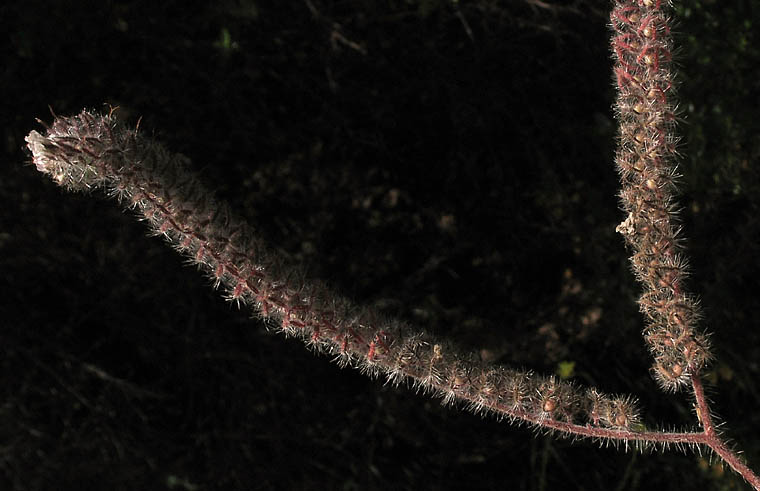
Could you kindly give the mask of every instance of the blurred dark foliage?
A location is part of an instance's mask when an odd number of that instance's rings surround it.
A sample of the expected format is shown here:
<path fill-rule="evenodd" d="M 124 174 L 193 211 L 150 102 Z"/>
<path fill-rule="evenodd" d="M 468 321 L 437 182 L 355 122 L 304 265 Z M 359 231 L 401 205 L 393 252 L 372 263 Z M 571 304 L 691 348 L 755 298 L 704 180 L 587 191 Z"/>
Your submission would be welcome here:
<path fill-rule="evenodd" d="M 0 168 L 0 387 L 0 489 L 605 489 L 740 489 L 744 484 L 694 452 L 638 453 L 554 438 L 437 404 L 436 400 L 341 369 L 230 307 L 193 268 L 103 196 L 67 195 L 36 172 L 22 146 L 38 117 L 50 121 L 48 105 L 58 114 L 119 105 L 118 113 L 192 159 L 205 180 L 258 228 L 271 244 L 346 295 L 449 338 L 492 361 L 550 373 L 571 367 L 576 382 L 639 396 L 649 425 L 686 426 L 694 421 L 688 396 L 661 394 L 650 377 L 634 299 L 639 289 L 629 271 L 622 239 L 613 230 L 622 217 L 616 202 L 617 177 L 612 164 L 615 129 L 606 1 L 496 0 L 295 1 L 227 0 L 205 3 L 140 1 L 7 2 L 0 6 L 3 162 Z M 760 323 L 757 318 L 760 161 L 758 10 L 750 1 L 684 0 L 676 8 L 683 143 L 682 216 L 693 267 L 692 289 L 701 296 L 718 359 L 708 373 L 715 409 L 756 470 L 760 464 Z"/>

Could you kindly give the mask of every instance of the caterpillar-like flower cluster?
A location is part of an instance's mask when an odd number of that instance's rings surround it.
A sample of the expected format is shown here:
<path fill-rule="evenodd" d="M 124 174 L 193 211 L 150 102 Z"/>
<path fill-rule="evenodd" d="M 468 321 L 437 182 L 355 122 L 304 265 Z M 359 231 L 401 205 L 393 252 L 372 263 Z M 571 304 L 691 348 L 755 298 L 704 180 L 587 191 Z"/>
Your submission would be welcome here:
<path fill-rule="evenodd" d="M 354 366 L 371 376 L 383 376 L 395 384 L 409 380 L 416 389 L 437 394 L 446 402 L 462 401 L 473 411 L 560 429 L 561 424 L 634 431 L 638 416 L 634 402 L 628 399 L 610 397 L 593 390 L 582 390 L 568 382 L 523 371 L 485 365 L 475 357 L 460 354 L 455 348 L 401 322 L 384 318 L 370 309 L 358 307 L 317 281 L 308 281 L 298 269 L 289 265 L 256 238 L 253 229 L 234 214 L 226 204 L 218 201 L 187 168 L 186 158 L 169 152 L 161 145 L 126 127 L 111 116 L 84 111 L 75 117 L 57 117 L 44 136 L 33 131 L 26 138 L 37 169 L 51 176 L 58 184 L 72 190 L 88 190 L 101 186 L 138 213 L 155 235 L 160 235 L 209 275 L 215 286 L 223 289 L 228 300 L 251 307 L 259 316 L 285 334 L 301 338 L 308 346 L 333 356 L 339 364 Z"/>
<path fill-rule="evenodd" d="M 617 0 L 611 14 L 613 55 L 616 59 L 615 74 L 618 91 L 616 106 L 620 127 L 616 162 L 622 184 L 620 196 L 627 217 L 617 228 L 635 252 L 631 259 L 633 271 L 645 289 L 638 303 L 648 322 L 644 335 L 654 359 L 653 374 L 661 386 L 669 390 L 676 390 L 688 382 L 691 374 L 699 371 L 710 356 L 706 337 L 694 328 L 700 314 L 696 300 L 684 291 L 684 283 L 688 273 L 687 266 L 682 254 L 673 200 L 675 189 L 674 181 L 677 176 L 675 160 L 677 139 L 674 134 L 673 75 L 671 64 L 672 53 L 669 19 L 664 11 L 666 7 L 663 0 Z"/>

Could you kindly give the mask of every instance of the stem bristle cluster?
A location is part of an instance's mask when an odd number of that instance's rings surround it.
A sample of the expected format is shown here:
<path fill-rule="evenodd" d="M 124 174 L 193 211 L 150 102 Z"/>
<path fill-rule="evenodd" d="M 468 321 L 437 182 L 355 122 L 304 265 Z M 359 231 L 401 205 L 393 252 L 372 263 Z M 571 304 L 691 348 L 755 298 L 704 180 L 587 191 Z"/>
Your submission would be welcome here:
<path fill-rule="evenodd" d="M 638 303 L 648 322 L 643 334 L 654 359 L 652 373 L 661 386 L 668 390 L 677 390 L 688 385 L 691 375 L 698 373 L 710 356 L 707 337 L 695 328 L 700 316 L 696 299 L 683 290 L 689 266 L 683 255 L 674 197 L 677 179 L 675 122 L 673 94 L 672 44 L 666 6 L 661 0 L 621 0 L 616 2 L 610 17 L 613 29 L 612 48 L 616 61 L 615 72 L 619 91 L 616 106 L 620 127 L 616 162 L 622 184 L 620 197 L 627 216 L 617 229 L 633 249 L 632 268 L 637 278 L 645 287 Z"/>
<path fill-rule="evenodd" d="M 477 356 L 460 353 L 454 346 L 397 320 L 389 320 L 367 308 L 359 307 L 318 281 L 307 281 L 304 274 L 273 252 L 255 236 L 253 229 L 213 196 L 187 168 L 187 158 L 168 152 L 162 145 L 126 127 L 113 116 L 84 111 L 74 117 L 57 117 L 44 135 L 32 131 L 26 139 L 36 167 L 66 189 L 87 191 L 101 186 L 139 214 L 155 235 L 160 235 L 192 262 L 200 266 L 229 301 L 251 307 L 262 319 L 286 335 L 300 338 L 311 348 L 332 357 L 341 366 L 354 366 L 372 377 L 383 376 L 393 385 L 408 381 L 415 389 L 441 396 L 445 404 L 461 401 L 473 412 L 493 414 L 550 428 L 552 423 L 610 429 L 612 437 L 618 429 L 636 440 L 633 430 L 638 419 L 635 404 L 629 399 L 603 395 L 594 389 L 585 390 L 553 376 L 543 377 L 531 372 L 484 364 Z"/>
<path fill-rule="evenodd" d="M 707 336 L 696 328 L 700 317 L 697 300 L 683 289 L 689 272 L 679 234 L 675 202 L 677 167 L 670 23 L 663 0 L 616 0 L 611 16 L 618 97 L 615 105 L 620 125 L 616 163 L 622 182 L 620 197 L 627 216 L 617 228 L 633 251 L 631 262 L 634 273 L 644 287 L 638 303 L 648 322 L 643 335 L 654 358 L 652 374 L 666 391 L 692 386 L 700 431 L 647 430 L 641 423 L 636 400 L 631 396 L 613 396 L 557 378 L 483 363 L 477 356 L 460 353 L 454 346 L 410 325 L 356 305 L 318 281 L 311 281 L 257 238 L 255 231 L 205 188 L 197 176 L 188 170 L 188 160 L 121 123 L 113 115 L 84 111 L 74 117 L 57 117 L 44 135 L 33 131 L 26 138 L 36 168 L 67 189 L 85 191 L 100 187 L 138 213 L 151 229 L 209 275 L 215 287 L 223 289 L 226 300 L 251 307 L 268 326 L 303 340 L 308 347 L 332 357 L 339 365 L 356 367 L 371 377 L 383 376 L 391 384 L 409 383 L 417 390 L 440 396 L 445 404 L 460 402 L 473 412 L 533 425 L 537 430 L 628 447 L 629 443 L 639 448 L 675 446 L 680 449 L 708 447 L 759 491 L 760 477 L 720 438 L 699 375 L 710 356 Z"/>

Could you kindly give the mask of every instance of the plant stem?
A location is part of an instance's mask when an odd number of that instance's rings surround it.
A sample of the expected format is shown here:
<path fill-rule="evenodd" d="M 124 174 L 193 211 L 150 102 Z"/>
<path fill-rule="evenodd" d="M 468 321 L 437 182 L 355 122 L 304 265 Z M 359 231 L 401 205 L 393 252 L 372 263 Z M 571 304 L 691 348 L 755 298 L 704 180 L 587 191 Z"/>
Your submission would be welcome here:
<path fill-rule="evenodd" d="M 614 443 L 708 445 L 751 483 L 758 479 L 720 440 L 713 428 L 699 377 L 693 377 L 697 405 L 704 416 L 705 432 L 638 431 L 637 416 L 631 397 L 610 397 L 590 388 L 585 392 L 568 383 L 530 373 L 483 365 L 473 356 L 462 355 L 446 343 L 397 321 L 381 321 L 378 314 L 355 306 L 317 282 L 308 282 L 298 270 L 286 265 L 253 236 L 252 228 L 233 215 L 225 204 L 217 201 L 185 167 L 186 162 L 160 145 L 123 126 L 111 117 L 84 112 L 72 118 L 57 118 L 45 137 L 33 131 L 27 138 L 37 168 L 67 188 L 88 190 L 101 185 L 139 212 L 156 235 L 161 235 L 210 274 L 218 286 L 224 286 L 229 300 L 250 305 L 285 334 L 299 336 L 311 347 L 333 355 L 340 364 L 355 366 L 372 376 L 383 375 L 391 382 L 411 381 L 413 387 L 442 396 L 445 402 L 462 401 L 474 412 L 491 413 L 515 422 L 523 422 L 560 434 Z"/>
<path fill-rule="evenodd" d="M 309 347 L 332 355 L 339 364 L 355 366 L 372 377 L 382 375 L 395 384 L 406 381 L 416 388 L 442 397 L 445 403 L 460 401 L 476 413 L 488 413 L 569 435 L 607 440 L 664 443 L 696 443 L 700 435 L 688 433 L 640 432 L 638 411 L 633 397 L 604 395 L 595 389 L 583 389 L 552 376 L 543 377 L 533 373 L 483 364 L 476 355 L 461 353 L 450 344 L 402 322 L 386 319 L 369 309 L 357 307 L 319 282 L 305 280 L 305 275 L 269 250 L 255 235 L 253 230 L 206 190 L 195 175 L 188 171 L 184 159 L 134 130 L 128 130 L 114 118 L 85 111 L 71 118 L 56 118 L 45 137 L 34 131 L 26 138 L 37 168 L 66 188 L 82 190 L 103 187 L 138 212 L 156 235 L 160 235 L 209 274 L 217 286 L 223 287 L 229 300 L 248 305 L 283 333 L 301 338 Z"/>
<path fill-rule="evenodd" d="M 698 418 L 704 429 L 705 443 L 729 465 L 733 470 L 739 474 L 755 489 L 760 489 L 760 477 L 751 469 L 746 464 L 735 451 L 732 451 L 720 437 L 714 425 L 708 402 L 704 392 L 703 384 L 700 375 L 696 374 L 692 376 L 692 386 L 696 402 L 696 409 Z"/>

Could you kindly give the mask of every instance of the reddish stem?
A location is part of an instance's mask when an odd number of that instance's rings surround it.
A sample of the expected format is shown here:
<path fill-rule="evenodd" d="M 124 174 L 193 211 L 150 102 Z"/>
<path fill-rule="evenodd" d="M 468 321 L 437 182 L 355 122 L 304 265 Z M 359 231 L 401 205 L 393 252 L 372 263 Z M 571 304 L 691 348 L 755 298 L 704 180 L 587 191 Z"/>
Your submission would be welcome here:
<path fill-rule="evenodd" d="M 704 429 L 705 443 L 723 459 L 732 469 L 743 477 L 756 490 L 760 490 L 760 477 L 751 469 L 745 464 L 738 454 L 731 450 L 720 437 L 715 428 L 710 411 L 709 405 L 704 392 L 704 388 L 699 374 L 694 374 L 691 378 L 692 385 L 696 401 L 697 414 Z"/>
<path fill-rule="evenodd" d="M 375 316 L 359 311 L 318 285 L 302 281 L 299 271 L 284 272 L 276 260 L 259 251 L 263 246 L 255 240 L 246 241 L 249 230 L 236 219 L 230 218 L 228 209 L 209 196 L 194 177 L 184 172 L 163 148 L 138 137 L 137 133 L 118 134 L 111 129 L 124 130 L 108 118 L 92 122 L 93 115 L 84 112 L 85 126 L 76 118 L 56 120 L 51 136 L 43 137 L 34 131 L 27 139 L 38 169 L 51 175 L 60 184 L 78 190 L 103 185 L 138 209 L 156 233 L 164 236 L 212 275 L 218 285 L 223 284 L 230 299 L 249 304 L 286 333 L 301 336 L 306 343 L 337 356 L 339 363 L 355 365 L 374 375 L 386 374 L 389 381 L 414 380 L 414 386 L 439 395 L 446 401 L 457 399 L 468 402 L 474 411 L 488 410 L 514 421 L 524 422 L 568 435 L 623 443 L 636 442 L 645 443 L 706 445 L 756 489 L 760 491 L 760 479 L 720 437 L 713 422 L 696 363 L 688 365 L 688 371 L 675 364 L 692 385 L 701 432 L 633 431 L 638 427 L 617 422 L 618 418 L 607 415 L 600 425 L 598 413 L 584 406 L 607 400 L 607 410 L 614 409 L 608 398 L 591 390 L 597 399 L 576 392 L 565 412 L 555 409 L 572 388 L 553 379 L 486 367 L 458 354 L 422 331 L 415 332 L 400 325 L 380 322 Z M 126 161 L 136 155 L 163 159 L 140 166 Z M 102 142 L 96 138 L 99 127 L 106 127 L 114 142 Z M 72 146 L 68 140 L 81 131 L 79 143 Z M 699 343 L 680 344 L 691 353 Z M 186 179 L 189 184 L 177 185 L 177 179 Z M 635 420 L 630 413 L 623 421 Z"/>

